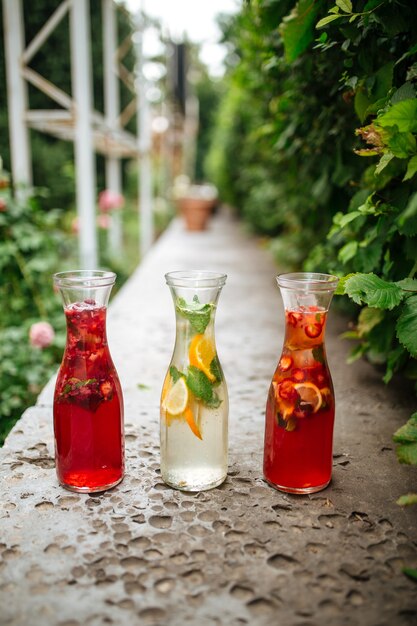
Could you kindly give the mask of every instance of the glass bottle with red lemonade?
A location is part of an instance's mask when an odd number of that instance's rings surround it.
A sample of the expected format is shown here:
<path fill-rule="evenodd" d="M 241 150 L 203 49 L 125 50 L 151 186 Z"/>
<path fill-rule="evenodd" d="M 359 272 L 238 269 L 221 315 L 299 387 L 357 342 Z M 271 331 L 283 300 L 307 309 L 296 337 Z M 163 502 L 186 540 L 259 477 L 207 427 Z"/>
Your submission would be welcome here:
<path fill-rule="evenodd" d="M 123 401 L 121 386 L 107 343 L 106 324 L 107 305 L 111 289 L 117 276 L 112 272 L 81 270 L 54 274 L 54 283 L 61 293 L 67 325 L 67 340 L 62 362 L 57 377 L 53 407 L 56 469 L 59 483 L 69 490 L 88 493 L 102 491 L 115 486 L 122 480 L 124 473 L 124 446 Z"/>
<path fill-rule="evenodd" d="M 333 432 L 335 413 L 335 400 L 333 386 L 327 360 L 324 341 L 327 314 L 338 280 L 336 276 L 318 273 L 292 273 L 278 275 L 277 281 L 280 288 L 285 310 L 285 335 L 282 353 L 270 386 L 266 408 L 263 475 L 269 484 L 281 491 L 302 494 L 315 492 L 325 488 L 331 480 L 332 463 Z"/>

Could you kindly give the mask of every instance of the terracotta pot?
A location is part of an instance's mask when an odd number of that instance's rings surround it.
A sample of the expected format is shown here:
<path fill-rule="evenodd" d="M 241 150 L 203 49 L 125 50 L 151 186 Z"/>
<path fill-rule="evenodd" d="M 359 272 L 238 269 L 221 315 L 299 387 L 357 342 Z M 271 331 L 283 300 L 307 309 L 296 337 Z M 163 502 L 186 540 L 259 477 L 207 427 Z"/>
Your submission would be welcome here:
<path fill-rule="evenodd" d="M 213 209 L 213 200 L 198 198 L 185 197 L 179 199 L 178 204 L 181 214 L 185 222 L 186 229 L 190 231 L 201 231 L 206 229 Z"/>

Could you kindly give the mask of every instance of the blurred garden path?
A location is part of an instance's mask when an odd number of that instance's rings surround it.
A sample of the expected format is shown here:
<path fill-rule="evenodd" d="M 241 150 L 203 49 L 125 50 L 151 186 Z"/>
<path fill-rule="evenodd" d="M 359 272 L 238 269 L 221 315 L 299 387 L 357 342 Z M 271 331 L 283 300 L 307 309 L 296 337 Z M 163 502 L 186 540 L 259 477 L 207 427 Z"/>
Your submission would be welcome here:
<path fill-rule="evenodd" d="M 417 613 L 415 584 L 400 571 L 403 566 L 417 566 L 416 508 L 401 509 L 394 501 L 412 488 L 413 469 L 397 464 L 391 434 L 409 418 L 412 408 L 402 389 L 386 388 L 375 370 L 367 362 L 345 365 L 350 346 L 339 338 L 345 323 L 332 309 L 327 334 L 327 349 L 337 397 L 333 482 L 324 492 L 303 497 L 279 494 L 264 483 L 261 475 L 264 414 L 267 391 L 282 345 L 284 316 L 275 280 L 276 269 L 271 256 L 228 215 L 218 215 L 205 233 L 187 233 L 179 220 L 174 221 L 112 303 L 109 316 L 109 342 L 125 393 L 127 474 L 122 484 L 106 494 L 80 495 L 64 491 L 56 482 L 53 457 L 52 414 L 53 380 L 12 431 L 0 453 L 1 512 L 0 561 L 0 624 L 21 625 L 97 626 L 102 624 L 219 625 L 257 624 L 374 626 L 415 624 Z M 217 344 L 230 393 L 230 469 L 228 479 L 219 489 L 191 495 L 166 488 L 159 476 L 159 394 L 174 342 L 174 308 L 163 276 L 167 271 L 186 268 L 221 270 L 229 276 L 220 298 L 216 322 Z"/>

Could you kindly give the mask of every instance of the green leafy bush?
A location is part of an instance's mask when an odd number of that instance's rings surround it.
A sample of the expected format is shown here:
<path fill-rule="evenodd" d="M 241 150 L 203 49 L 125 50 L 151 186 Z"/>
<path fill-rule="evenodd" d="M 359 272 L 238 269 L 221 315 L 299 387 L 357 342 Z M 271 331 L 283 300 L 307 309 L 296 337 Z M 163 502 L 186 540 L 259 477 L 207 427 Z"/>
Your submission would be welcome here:
<path fill-rule="evenodd" d="M 207 164 L 225 198 L 237 205 L 256 231 L 270 235 L 277 260 L 310 270 L 326 270 L 346 277 L 341 286 L 350 297 L 357 324 L 347 335 L 357 341 L 351 359 L 363 356 L 385 368 L 384 380 L 387 384 L 395 374 L 417 381 L 417 297 L 416 293 L 417 249 L 417 92 L 417 3 L 413 0 L 318 0 L 255 0 L 244 5 L 240 14 L 228 29 L 234 48 L 231 61 L 238 55 L 240 64 L 231 63 L 228 75 L 229 95 L 220 108 L 218 126 Z M 401 462 L 416 463 L 415 414 L 406 427 L 395 434 Z"/>
<path fill-rule="evenodd" d="M 341 91 L 339 81 L 340 68 L 343 64 L 343 51 L 335 48 L 331 59 L 311 48 L 296 59 L 308 43 L 314 44 L 314 26 L 309 16 L 307 27 L 298 13 L 310 6 L 314 16 L 320 3 L 304 2 L 299 6 L 293 1 L 259 0 L 246 5 L 228 32 L 234 46 L 232 60 L 238 55 L 240 62 L 230 68 L 228 94 L 219 111 L 218 124 L 207 160 L 207 172 L 219 188 L 223 197 L 237 207 L 257 232 L 279 237 L 273 248 L 279 261 L 293 260 L 294 266 L 300 266 L 315 244 L 324 239 L 336 211 L 347 204 L 353 192 L 347 183 L 358 168 L 353 150 L 357 140 L 351 130 L 354 126 L 355 112 Z"/>
<path fill-rule="evenodd" d="M 65 323 L 61 304 L 52 287 L 52 274 L 62 268 L 63 260 L 70 250 L 64 233 L 60 226 L 61 215 L 59 211 L 44 211 L 41 205 L 42 198 L 21 190 L 20 199 L 14 199 L 8 186 L 7 177 L 0 178 L 0 270 L 2 278 L 0 285 L 0 299 L 2 303 L 2 314 L 0 322 L 0 443 L 27 406 L 34 402 L 40 391 L 57 366 L 61 357 L 65 339 L 64 327 Z M 55 336 L 51 344 L 43 348 L 35 347 L 30 343 L 29 334 L 32 324 L 47 320 L 55 330 Z"/>
<path fill-rule="evenodd" d="M 323 46 L 338 40 L 351 55 L 351 62 L 341 78 L 346 89 L 351 89 L 352 102 L 360 122 L 367 123 L 354 131 L 363 142 L 356 150 L 357 155 L 363 157 L 363 172 L 356 182 L 357 190 L 347 208 L 336 214 L 326 243 L 306 266 L 310 267 L 327 259 L 333 272 L 348 275 L 342 286 L 351 299 L 361 306 L 356 327 L 348 336 L 359 341 L 352 353 L 352 359 L 364 355 L 370 360 L 385 366 L 384 382 L 388 383 L 397 372 L 417 382 L 417 282 L 414 278 L 417 270 L 417 250 L 416 246 L 417 224 L 417 103 L 415 83 L 417 76 L 417 36 L 411 26 L 417 18 L 417 6 L 411 2 L 403 3 L 400 13 L 396 1 L 354 3 L 363 12 L 353 13 L 351 2 L 343 0 L 330 9 L 331 14 L 317 25 L 330 24 Z M 406 446 L 398 432 L 394 438 L 400 444 L 397 451 L 400 462 L 417 464 L 417 437 Z M 407 427 L 408 438 L 412 429 Z"/>

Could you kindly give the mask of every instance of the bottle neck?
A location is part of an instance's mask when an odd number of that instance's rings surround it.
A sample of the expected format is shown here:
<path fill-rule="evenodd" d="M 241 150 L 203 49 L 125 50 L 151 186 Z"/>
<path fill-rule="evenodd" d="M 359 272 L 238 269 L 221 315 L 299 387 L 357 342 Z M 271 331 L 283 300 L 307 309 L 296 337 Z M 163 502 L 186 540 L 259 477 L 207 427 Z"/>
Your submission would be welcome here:
<path fill-rule="evenodd" d="M 107 308 L 103 306 L 90 305 L 86 303 L 76 303 L 65 307 L 65 311 L 67 326 L 67 351 L 86 352 L 96 352 L 107 348 L 106 320 Z"/>
<path fill-rule="evenodd" d="M 320 346 L 324 343 L 326 323 L 327 319 L 327 311 L 317 309 L 317 307 L 313 307 L 313 310 L 285 310 L 285 330 L 284 347 L 289 350 L 295 350 L 314 349 Z"/>
<path fill-rule="evenodd" d="M 209 294 L 205 290 L 201 293 L 195 290 L 190 293 L 180 293 L 175 289 L 171 287 L 171 292 L 173 299 L 175 309 L 177 332 L 181 332 L 191 336 L 198 334 L 210 334 L 214 337 L 214 329 L 215 317 L 220 289 L 214 290 Z"/>

